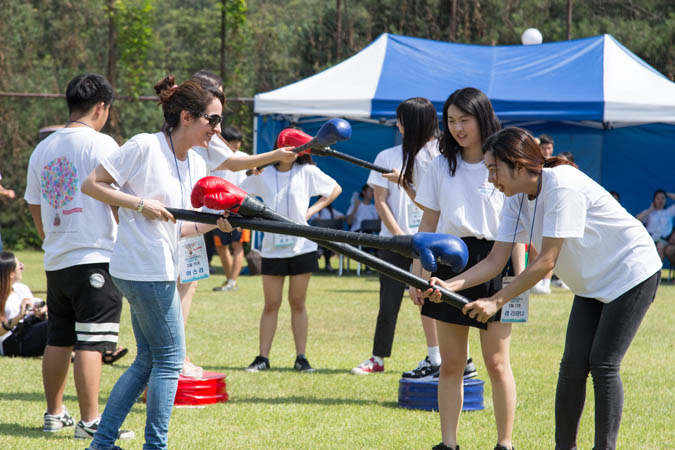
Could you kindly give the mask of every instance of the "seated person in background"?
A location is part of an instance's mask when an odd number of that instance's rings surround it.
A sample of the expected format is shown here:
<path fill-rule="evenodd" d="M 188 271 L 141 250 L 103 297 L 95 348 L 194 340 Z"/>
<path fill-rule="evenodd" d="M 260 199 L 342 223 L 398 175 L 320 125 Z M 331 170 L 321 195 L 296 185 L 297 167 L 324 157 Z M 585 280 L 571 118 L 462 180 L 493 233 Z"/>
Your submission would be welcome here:
<path fill-rule="evenodd" d="M 347 222 L 350 227 L 350 231 L 361 231 L 361 223 L 365 220 L 377 220 L 379 217 L 373 201 L 374 191 L 368 184 L 364 185 L 359 193 L 354 193 L 352 203 L 347 213 Z"/>
<path fill-rule="evenodd" d="M 675 193 L 668 193 L 659 188 L 654 194 L 650 207 L 636 215 L 636 218 L 644 224 L 655 243 L 661 260 L 663 260 L 665 255 L 665 250 L 668 245 L 673 229 L 673 216 L 675 216 L 675 203 L 666 209 L 665 207 L 667 198 L 675 199 Z"/>
<path fill-rule="evenodd" d="M 313 225 L 312 221 L 319 219 L 322 220 L 329 220 L 345 218 L 345 215 L 341 212 L 333 208 L 332 203 L 322 209 L 317 213 L 312 216 L 309 221 L 310 225 Z M 333 254 L 332 251 L 319 245 L 318 250 L 319 259 L 323 255 L 325 262 L 325 272 L 335 272 L 331 265 L 330 259 Z"/>
<path fill-rule="evenodd" d="M 43 354 L 47 341 L 47 324 L 46 317 L 47 309 L 44 302 L 34 298 L 28 286 L 21 282 L 24 266 L 11 252 L 2 251 L 0 255 L 0 318 L 1 322 L 0 335 L 0 355 L 11 356 L 39 356 Z"/>

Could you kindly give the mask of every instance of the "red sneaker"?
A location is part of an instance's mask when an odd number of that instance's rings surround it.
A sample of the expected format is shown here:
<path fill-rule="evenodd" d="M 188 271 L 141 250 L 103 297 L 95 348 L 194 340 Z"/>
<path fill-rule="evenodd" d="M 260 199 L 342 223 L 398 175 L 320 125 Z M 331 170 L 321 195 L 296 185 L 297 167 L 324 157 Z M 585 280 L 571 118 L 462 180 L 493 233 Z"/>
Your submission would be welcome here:
<path fill-rule="evenodd" d="M 351 370 L 352 374 L 362 375 L 366 375 L 379 372 L 384 372 L 384 365 L 377 363 L 373 357 L 370 358 Z"/>

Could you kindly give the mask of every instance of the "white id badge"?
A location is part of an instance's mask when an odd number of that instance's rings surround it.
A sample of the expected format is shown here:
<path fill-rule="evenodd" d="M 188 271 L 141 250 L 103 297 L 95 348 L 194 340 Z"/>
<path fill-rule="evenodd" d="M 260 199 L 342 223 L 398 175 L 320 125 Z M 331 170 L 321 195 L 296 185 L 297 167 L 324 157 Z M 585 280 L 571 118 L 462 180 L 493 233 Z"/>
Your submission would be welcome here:
<path fill-rule="evenodd" d="M 423 211 L 415 205 L 415 203 L 408 198 L 407 201 L 408 223 L 408 228 L 418 228 L 421 222 L 422 214 L 423 216 Z"/>
<path fill-rule="evenodd" d="M 526 323 L 528 320 L 529 298 L 529 289 L 511 300 L 504 305 L 501 311 L 501 322 L 506 323 Z M 515 277 L 503 277 L 502 282 L 504 287 L 508 285 Z"/>
<path fill-rule="evenodd" d="M 191 282 L 209 277 L 209 273 L 205 242 L 202 234 L 197 236 L 193 236 L 181 238 L 178 243 L 179 249 L 179 267 L 180 281 L 183 283 Z"/>
<path fill-rule="evenodd" d="M 287 235 L 279 234 L 274 234 L 274 248 L 285 248 L 294 246 L 295 244 L 296 237 Z"/>

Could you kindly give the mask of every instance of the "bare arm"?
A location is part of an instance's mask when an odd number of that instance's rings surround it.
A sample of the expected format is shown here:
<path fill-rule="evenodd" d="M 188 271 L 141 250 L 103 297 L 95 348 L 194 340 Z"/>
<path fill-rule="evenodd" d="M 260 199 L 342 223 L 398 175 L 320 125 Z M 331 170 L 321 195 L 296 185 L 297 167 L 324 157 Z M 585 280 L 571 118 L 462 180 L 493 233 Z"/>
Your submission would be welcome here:
<path fill-rule="evenodd" d="M 293 162 L 299 155 L 290 150 L 290 147 L 287 147 L 274 150 L 269 152 L 253 155 L 234 154 L 220 165 L 216 170 L 229 170 L 234 172 L 249 169 L 268 164 L 278 162 Z"/>
<path fill-rule="evenodd" d="M 103 166 L 99 165 L 89 175 L 82 184 L 81 189 L 83 193 L 92 197 L 102 202 L 115 206 L 131 209 L 137 209 L 143 200 L 143 206 L 141 214 L 147 219 L 152 220 L 161 220 L 166 221 L 170 220 L 175 223 L 175 218 L 169 213 L 161 202 L 153 199 L 147 199 L 125 193 L 120 190 L 115 189 L 112 185 L 115 181 Z"/>
<path fill-rule="evenodd" d="M 424 210 L 423 206 L 415 201 L 416 199 L 416 191 L 413 185 L 409 186 L 398 185 L 402 187 L 408 196 L 415 204 L 419 209 Z M 394 184 L 398 184 L 400 175 L 400 171 L 395 168 L 392 171 L 386 174 L 382 174 L 383 177 Z"/>
<path fill-rule="evenodd" d="M 31 214 L 35 227 L 41 239 L 44 240 L 45 236 L 42 219 L 41 218 L 41 205 L 37 204 L 29 204 L 29 210 Z"/>
<path fill-rule="evenodd" d="M 537 259 L 533 264 L 528 266 L 521 274 L 514 278 L 510 284 L 499 291 L 489 298 L 477 300 L 467 305 L 463 308 L 463 312 L 478 321 L 485 322 L 497 312 L 504 304 L 533 286 L 549 272 L 555 267 L 564 239 L 560 238 L 553 238 L 543 237 L 542 249 Z M 490 258 L 491 252 L 488 258 L 466 272 L 467 274 L 477 268 Z M 494 251 L 497 243 L 495 243 Z M 508 245 L 508 243 L 502 243 Z"/>
<path fill-rule="evenodd" d="M 0 195 L 5 196 L 11 199 L 15 198 L 15 191 L 11 189 L 8 189 L 0 185 Z"/>
<path fill-rule="evenodd" d="M 337 183 L 330 195 L 327 197 L 322 196 L 307 210 L 306 219 L 307 220 L 322 209 L 329 205 L 339 196 L 343 189 Z"/>
<path fill-rule="evenodd" d="M 653 203 L 652 203 L 649 208 L 644 210 L 638 214 L 637 213 L 636 218 L 644 224 L 649 214 L 655 210 L 654 207 Z"/>
<path fill-rule="evenodd" d="M 387 202 L 388 193 L 389 193 L 388 189 L 380 186 L 372 186 L 374 190 L 374 204 L 383 225 L 394 235 L 400 235 L 404 234 L 402 230 L 396 221 L 392 212 Z"/>

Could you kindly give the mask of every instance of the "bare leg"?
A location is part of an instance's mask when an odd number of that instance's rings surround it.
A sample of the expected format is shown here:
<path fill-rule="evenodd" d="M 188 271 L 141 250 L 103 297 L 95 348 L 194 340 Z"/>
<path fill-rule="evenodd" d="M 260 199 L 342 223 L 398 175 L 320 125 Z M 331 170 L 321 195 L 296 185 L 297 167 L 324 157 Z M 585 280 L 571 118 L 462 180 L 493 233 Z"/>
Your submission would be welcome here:
<path fill-rule="evenodd" d="M 459 419 L 463 403 L 463 374 L 468 356 L 467 347 L 469 327 L 436 321 L 437 334 L 439 338 L 442 363 L 438 383 L 438 401 L 443 443 L 454 449 L 457 445 L 457 434 Z"/>
<path fill-rule="evenodd" d="M 223 268 L 223 272 L 226 277 L 227 278 L 231 270 L 233 265 L 232 256 L 230 253 L 229 246 L 227 245 L 216 246 L 216 250 L 219 256 Z"/>
<path fill-rule="evenodd" d="M 438 346 L 438 339 L 435 319 L 422 315 L 420 315 L 423 328 L 427 345 L 427 347 L 434 347 Z"/>
<path fill-rule="evenodd" d="M 296 355 L 305 354 L 308 331 L 308 320 L 306 308 L 306 297 L 308 285 L 311 277 L 311 273 L 290 276 L 289 289 L 289 303 L 291 311 L 291 323 L 294 339 L 296 351 Z"/>
<path fill-rule="evenodd" d="M 665 251 L 668 245 L 668 242 L 662 240 L 657 243 L 656 244 L 657 251 L 661 260 L 663 261 L 665 256 Z"/>
<path fill-rule="evenodd" d="M 187 323 L 192 301 L 195 292 L 197 287 L 198 281 L 192 281 L 194 282 L 182 283 L 178 283 L 177 288 L 180 298 L 183 317 L 184 328 L 186 328 Z"/>
<path fill-rule="evenodd" d="M 491 382 L 493 403 L 498 435 L 498 443 L 508 448 L 512 447 L 512 434 L 516 405 L 516 386 L 510 363 L 510 354 L 511 324 L 493 322 L 488 325 L 488 329 L 480 331 L 481 344 L 485 363 Z"/>
<path fill-rule="evenodd" d="M 60 347 L 47 345 L 44 352 L 42 366 L 43 383 L 47 405 L 47 413 L 51 415 L 59 415 L 63 410 L 63 394 L 65 390 L 72 349 L 72 347 Z M 98 358 L 101 358 L 99 353 Z"/>
<path fill-rule="evenodd" d="M 244 252 L 243 244 L 240 242 L 235 242 L 231 243 L 233 251 L 231 269 L 226 274 L 228 280 L 237 280 L 243 266 Z"/>
<path fill-rule="evenodd" d="M 260 355 L 264 357 L 269 357 L 270 352 L 277 325 L 278 313 L 282 300 L 283 288 L 285 277 L 281 276 L 266 275 L 262 275 L 264 298 L 265 303 L 260 322 L 260 329 L 259 333 L 260 343 Z"/>
<path fill-rule="evenodd" d="M 98 403 L 102 360 L 100 351 L 82 350 L 75 350 L 74 373 L 74 379 L 80 411 L 81 419 L 86 422 L 97 419 L 99 415 Z"/>

